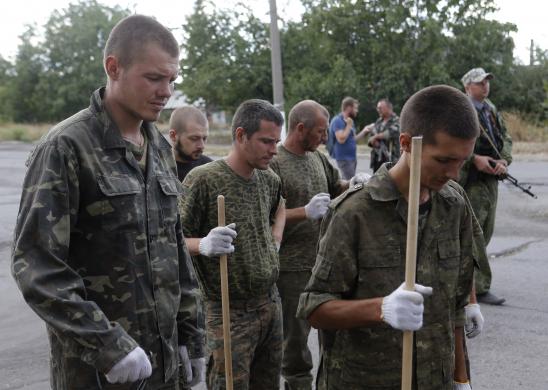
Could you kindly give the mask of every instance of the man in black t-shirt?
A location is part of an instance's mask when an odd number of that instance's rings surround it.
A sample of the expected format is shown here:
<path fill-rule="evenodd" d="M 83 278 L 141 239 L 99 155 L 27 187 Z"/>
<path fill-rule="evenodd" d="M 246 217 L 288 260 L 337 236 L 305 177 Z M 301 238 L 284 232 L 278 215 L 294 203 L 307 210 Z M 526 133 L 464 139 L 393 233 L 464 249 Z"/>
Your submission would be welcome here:
<path fill-rule="evenodd" d="M 175 109 L 170 118 L 170 124 L 169 136 L 173 146 L 174 154 L 177 166 L 178 177 L 182 181 L 191 169 L 212 161 L 208 156 L 203 155 L 203 151 L 207 140 L 209 125 L 206 117 L 197 107 L 187 106 Z"/>

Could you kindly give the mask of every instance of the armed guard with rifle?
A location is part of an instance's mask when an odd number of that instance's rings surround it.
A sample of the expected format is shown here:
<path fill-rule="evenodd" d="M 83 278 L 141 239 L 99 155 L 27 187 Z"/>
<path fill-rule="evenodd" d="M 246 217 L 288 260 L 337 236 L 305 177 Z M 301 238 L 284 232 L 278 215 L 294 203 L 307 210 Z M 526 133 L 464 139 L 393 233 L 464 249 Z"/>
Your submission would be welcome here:
<path fill-rule="evenodd" d="M 507 168 L 512 161 L 512 141 L 507 131 L 502 117 L 494 105 L 488 98 L 490 87 L 490 81 L 494 76 L 481 68 L 473 68 L 461 78 L 466 92 L 476 110 L 480 126 L 480 135 L 477 139 L 473 154 L 464 165 L 461 171 L 460 182 L 466 191 L 477 219 L 483 230 L 485 245 L 486 247 L 493 235 L 498 194 L 498 182 L 501 178 L 508 177 Z M 477 297 L 479 302 L 496 305 L 502 305 L 506 299 L 497 297 L 489 291 L 491 286 L 492 274 L 489 263 L 486 257 L 479 265 L 475 273 L 475 284 Z"/>
<path fill-rule="evenodd" d="M 364 127 L 363 131 L 372 133 L 368 140 L 368 144 L 371 148 L 371 154 L 370 167 L 374 173 L 386 162 L 395 162 L 399 159 L 400 153 L 399 142 L 400 128 L 398 116 L 394 113 L 392 103 L 385 98 L 378 101 L 377 106 L 379 117 L 376 122 Z"/>

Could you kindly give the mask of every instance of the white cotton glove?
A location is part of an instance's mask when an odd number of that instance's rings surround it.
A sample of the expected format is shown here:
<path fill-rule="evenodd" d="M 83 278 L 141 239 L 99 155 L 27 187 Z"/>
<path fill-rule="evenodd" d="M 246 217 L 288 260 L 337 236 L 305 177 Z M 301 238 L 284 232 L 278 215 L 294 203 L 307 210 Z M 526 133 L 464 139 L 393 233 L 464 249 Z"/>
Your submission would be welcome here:
<path fill-rule="evenodd" d="M 471 390 L 471 386 L 469 382 L 465 383 L 461 383 L 455 382 L 454 381 L 453 390 Z"/>
<path fill-rule="evenodd" d="M 195 359 L 191 359 L 192 373 L 193 377 L 191 382 L 190 383 L 190 387 L 197 385 L 198 383 L 205 382 L 205 375 L 206 369 L 205 358 L 197 358 Z"/>
<path fill-rule="evenodd" d="M 368 173 L 360 172 L 358 173 L 350 179 L 349 184 L 349 188 L 351 188 L 360 183 L 365 183 L 372 177 Z"/>
<path fill-rule="evenodd" d="M 186 346 L 179 346 L 179 353 L 181 364 L 184 370 L 184 373 L 186 377 L 186 383 L 190 384 L 192 381 L 193 377 L 192 368 L 190 360 Z"/>
<path fill-rule="evenodd" d="M 482 330 L 484 322 L 484 319 L 480 310 L 480 305 L 476 303 L 472 304 L 465 306 L 466 321 L 465 326 L 466 336 L 469 338 L 473 338 L 480 334 Z"/>
<path fill-rule="evenodd" d="M 402 283 L 398 288 L 389 295 L 383 298 L 382 305 L 382 313 L 381 318 L 395 329 L 406 331 L 416 331 L 422 327 L 423 313 L 424 309 L 423 302 L 423 296 L 427 296 L 432 294 L 432 288 L 423 286 L 419 284 L 415 284 L 415 291 L 409 291 L 404 289 L 405 283 Z"/>
<path fill-rule="evenodd" d="M 304 206 L 306 217 L 313 220 L 321 219 L 325 214 L 327 212 L 330 201 L 330 195 L 326 193 L 318 193 L 309 201 L 307 205 Z"/>
<path fill-rule="evenodd" d="M 152 373 L 152 367 L 148 357 L 142 348 L 137 347 L 128 354 L 112 367 L 112 369 L 106 374 L 106 378 L 109 383 L 118 383 L 135 382 L 149 377 Z"/>
<path fill-rule="evenodd" d="M 205 358 L 190 359 L 186 346 L 179 346 L 179 353 L 181 361 L 181 364 L 184 368 L 186 376 L 186 382 L 191 388 L 201 382 L 205 382 Z"/>
<path fill-rule="evenodd" d="M 199 245 L 199 253 L 205 256 L 210 257 L 218 256 L 234 252 L 234 246 L 231 244 L 237 235 L 235 228 L 235 223 L 232 223 L 226 226 L 213 228 L 207 236 L 201 239 Z"/>

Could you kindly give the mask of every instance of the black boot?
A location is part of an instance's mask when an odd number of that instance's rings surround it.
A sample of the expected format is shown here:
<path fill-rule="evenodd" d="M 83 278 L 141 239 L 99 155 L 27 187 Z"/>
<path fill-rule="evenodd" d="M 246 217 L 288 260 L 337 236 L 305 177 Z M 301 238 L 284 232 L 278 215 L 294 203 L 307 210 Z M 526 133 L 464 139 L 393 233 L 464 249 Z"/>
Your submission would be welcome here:
<path fill-rule="evenodd" d="M 496 296 L 488 291 L 488 292 L 480 294 L 477 294 L 477 302 L 492 305 L 501 305 L 505 302 L 505 298 L 500 298 Z"/>

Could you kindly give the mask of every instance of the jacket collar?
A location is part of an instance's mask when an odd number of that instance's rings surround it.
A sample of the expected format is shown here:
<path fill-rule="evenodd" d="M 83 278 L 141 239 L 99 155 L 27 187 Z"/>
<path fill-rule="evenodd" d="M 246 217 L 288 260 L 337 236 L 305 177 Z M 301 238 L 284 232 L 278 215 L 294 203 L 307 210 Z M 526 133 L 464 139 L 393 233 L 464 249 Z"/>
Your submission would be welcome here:
<path fill-rule="evenodd" d="M 393 167 L 395 163 L 386 163 L 380 168 L 372 178 L 368 181 L 367 185 L 372 199 L 378 201 L 385 202 L 397 200 L 404 197 L 399 191 L 395 183 L 389 174 L 389 169 Z M 450 188 L 449 184 L 446 183 L 438 192 L 432 192 L 432 200 L 439 197 L 450 203 L 456 200 L 456 194 Z"/>
<path fill-rule="evenodd" d="M 90 109 L 102 126 L 103 144 L 106 149 L 117 148 L 125 148 L 126 145 L 122 137 L 119 129 L 106 110 L 103 103 L 103 99 L 105 91 L 105 87 L 101 87 L 93 93 L 90 99 Z M 152 122 L 148 122 L 144 121 L 142 126 L 146 134 L 148 145 L 154 144 L 162 148 L 171 148 L 168 142 L 163 143 L 158 139 L 159 135 Z"/>

